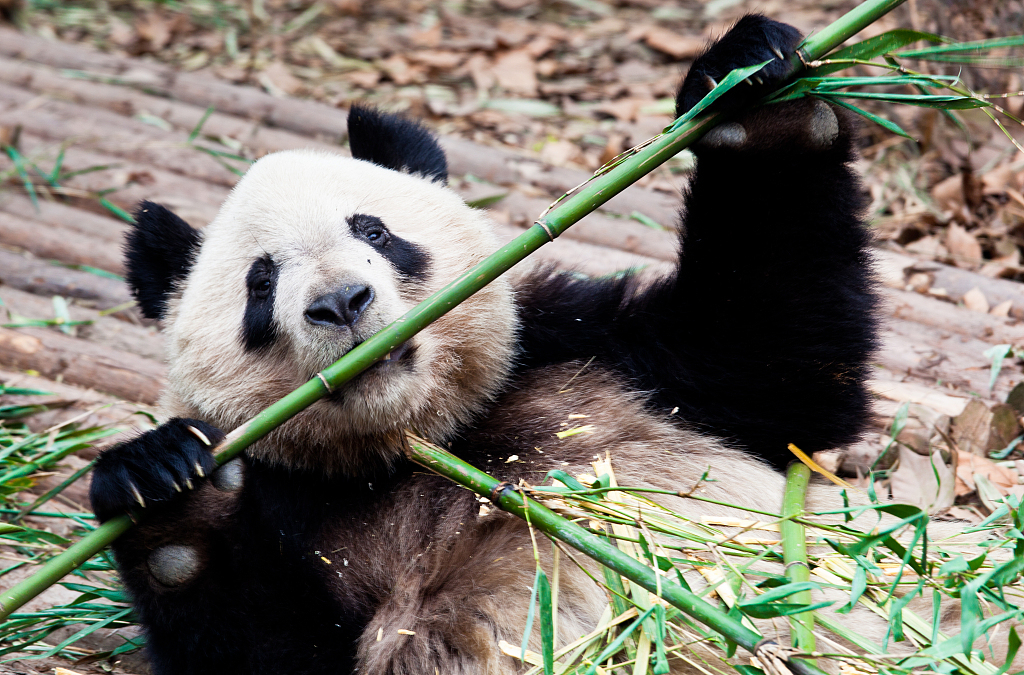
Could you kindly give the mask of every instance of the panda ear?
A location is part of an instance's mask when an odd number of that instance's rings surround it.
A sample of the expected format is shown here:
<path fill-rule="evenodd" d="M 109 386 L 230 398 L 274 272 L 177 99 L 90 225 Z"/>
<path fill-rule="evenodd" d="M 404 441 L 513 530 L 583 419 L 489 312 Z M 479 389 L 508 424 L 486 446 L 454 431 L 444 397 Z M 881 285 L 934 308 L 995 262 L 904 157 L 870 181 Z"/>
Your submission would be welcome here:
<path fill-rule="evenodd" d="M 127 235 L 124 247 L 127 268 L 126 281 L 146 318 L 163 319 L 167 309 L 167 298 L 175 289 L 176 283 L 187 276 L 201 244 L 202 234 L 164 206 L 143 200 L 134 214 L 135 223 Z"/>
<path fill-rule="evenodd" d="M 445 155 L 432 133 L 419 124 L 396 114 L 385 113 L 370 107 L 355 105 L 351 108 L 348 118 L 348 129 L 351 152 L 353 156 L 393 170 L 414 174 L 419 174 L 435 182 L 447 183 L 448 173 Z"/>

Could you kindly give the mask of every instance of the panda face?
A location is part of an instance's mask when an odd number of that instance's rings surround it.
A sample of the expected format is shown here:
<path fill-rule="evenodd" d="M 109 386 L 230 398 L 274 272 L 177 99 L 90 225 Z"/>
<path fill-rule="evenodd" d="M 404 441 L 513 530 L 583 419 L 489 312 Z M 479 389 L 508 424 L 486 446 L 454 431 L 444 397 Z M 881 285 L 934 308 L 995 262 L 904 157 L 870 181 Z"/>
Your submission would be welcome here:
<path fill-rule="evenodd" d="M 358 160 L 309 150 L 272 154 L 258 161 L 237 185 L 208 229 L 188 274 L 178 285 L 180 293 L 168 298 L 166 319 L 171 368 L 164 404 L 171 414 L 199 417 L 225 429 L 233 428 L 309 379 L 494 250 L 498 246 L 489 222 L 443 185 Z M 499 279 L 404 344 L 394 346 L 389 356 L 295 418 L 254 450 L 285 463 L 332 468 L 365 467 L 366 459 L 345 454 L 394 451 L 385 438 L 397 438 L 408 426 L 440 441 L 473 415 L 502 382 L 511 360 L 515 323 L 510 287 Z"/>

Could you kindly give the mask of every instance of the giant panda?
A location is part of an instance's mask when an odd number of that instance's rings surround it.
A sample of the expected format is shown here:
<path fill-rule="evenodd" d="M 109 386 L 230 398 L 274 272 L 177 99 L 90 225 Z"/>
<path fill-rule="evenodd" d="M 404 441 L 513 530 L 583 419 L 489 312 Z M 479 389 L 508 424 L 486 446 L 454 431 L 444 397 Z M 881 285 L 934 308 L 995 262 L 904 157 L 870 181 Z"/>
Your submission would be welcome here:
<path fill-rule="evenodd" d="M 610 454 L 621 484 L 684 490 L 708 473 L 706 498 L 761 508 L 780 502 L 789 442 L 811 452 L 852 442 L 869 417 L 865 381 L 876 338 L 878 300 L 870 271 L 861 186 L 853 170 L 855 126 L 844 112 L 816 99 L 742 112 L 782 77 L 801 34 L 790 26 L 751 14 L 696 58 L 677 95 L 677 114 L 683 114 L 733 68 L 769 61 L 757 80 L 740 85 L 716 105 L 730 120 L 703 137 L 683 204 L 676 271 L 655 281 L 634 273 L 596 279 L 535 266 L 488 285 L 352 381 L 298 415 L 215 474 L 210 448 L 232 429 L 304 382 L 497 248 L 490 222 L 448 188 L 445 156 L 430 132 L 411 120 L 359 106 L 348 118 L 352 158 L 319 151 L 281 151 L 258 160 L 237 184 L 213 222 L 200 233 L 161 205 L 142 203 L 126 244 L 127 278 L 144 315 L 164 322 L 170 373 L 161 404 L 167 423 L 102 453 L 95 466 L 90 499 L 100 520 L 143 507 L 140 522 L 113 545 L 116 561 L 145 633 L 157 675 L 255 673 L 465 674 L 518 672 L 522 664 L 499 650 L 499 640 L 520 643 L 531 591 L 534 552 L 525 523 L 493 508 L 485 515 L 472 493 L 409 464 L 401 451 L 405 429 L 415 431 L 503 481 L 540 483 L 551 468 L 584 473 L 595 456 Z M 562 645 L 593 629 L 607 601 L 606 593 L 575 567 L 563 566 L 558 607 Z M 743 514 L 705 501 L 675 500 L 672 507 L 691 516 Z M 569 415 L 585 416 L 590 432 L 557 438 Z M 837 503 L 827 487 L 812 488 L 810 507 Z"/>

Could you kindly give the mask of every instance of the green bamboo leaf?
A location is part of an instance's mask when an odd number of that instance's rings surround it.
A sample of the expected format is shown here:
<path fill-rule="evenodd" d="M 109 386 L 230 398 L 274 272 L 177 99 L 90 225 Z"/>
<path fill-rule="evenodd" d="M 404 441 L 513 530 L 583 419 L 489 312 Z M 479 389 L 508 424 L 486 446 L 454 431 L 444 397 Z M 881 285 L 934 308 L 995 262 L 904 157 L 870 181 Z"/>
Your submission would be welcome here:
<path fill-rule="evenodd" d="M 652 671 L 654 675 L 668 675 L 670 672 L 665 645 L 666 631 L 666 615 L 665 608 L 659 603 L 654 606 L 655 614 L 656 634 L 653 639 L 655 646 L 655 663 Z"/>
<path fill-rule="evenodd" d="M 694 118 L 736 85 L 762 70 L 771 60 L 743 68 L 734 69 L 692 108 L 673 122 L 664 132 L 669 133 L 679 128 Z"/>
<path fill-rule="evenodd" d="M 982 355 L 991 361 L 990 378 L 988 387 L 991 392 L 996 382 L 1002 366 L 1003 360 L 1009 356 L 1013 350 L 1012 344 L 998 344 L 984 351 Z"/>
<path fill-rule="evenodd" d="M 893 55 L 899 58 L 910 58 L 936 62 L 953 63 L 992 67 L 1016 67 L 1024 65 L 1024 57 L 1006 56 L 992 56 L 987 53 L 993 49 L 1019 47 L 1024 46 L 1024 36 L 1019 35 L 967 42 L 941 45 L 932 47 L 897 52 Z"/>
<path fill-rule="evenodd" d="M 827 96 L 831 98 L 848 98 L 867 99 L 923 107 L 948 110 L 969 109 L 991 107 L 991 103 L 982 99 L 966 96 L 938 95 L 912 94 L 901 94 L 877 92 L 857 92 L 845 91 L 832 93 L 821 93 L 820 96 Z"/>
<path fill-rule="evenodd" d="M 1007 652 L 1003 665 L 992 675 L 1003 675 L 1014 661 L 1022 642 L 1016 631 L 1016 627 L 1011 626 L 1009 631 Z"/>
<path fill-rule="evenodd" d="M 622 649 L 626 639 L 655 611 L 655 607 L 652 607 L 635 620 L 617 636 L 615 640 L 604 649 L 593 661 L 591 665 L 584 674 L 586 675 L 595 675 L 597 666 L 616 654 Z"/>
<path fill-rule="evenodd" d="M 551 589 L 549 581 L 544 571 L 538 568 L 538 577 L 539 587 L 538 596 L 540 611 L 541 642 L 543 663 L 543 671 L 545 675 L 554 675 L 554 634 Z"/>
<path fill-rule="evenodd" d="M 72 321 L 66 299 L 58 295 L 52 296 L 52 303 L 57 324 L 61 332 L 67 335 L 74 335 L 73 325 L 69 325 Z"/>
<path fill-rule="evenodd" d="M 132 612 L 130 607 L 114 614 L 102 620 L 87 626 L 83 628 L 49 650 L 38 656 L 37 658 L 45 658 L 53 656 L 71 644 L 114 622 L 128 615 Z"/>
<path fill-rule="evenodd" d="M 826 56 L 824 61 L 849 60 L 868 60 L 892 52 L 915 42 L 923 40 L 931 42 L 947 42 L 948 39 L 929 33 L 907 29 L 895 29 L 843 48 Z M 847 64 L 827 64 L 813 68 L 811 72 L 815 75 L 825 74 L 846 68 Z"/>
<path fill-rule="evenodd" d="M 799 603 L 775 603 L 763 605 L 757 605 L 751 604 L 742 606 L 743 613 L 755 619 L 763 619 L 783 617 L 810 612 L 832 606 L 835 603 L 831 601 L 825 601 L 813 604 Z"/>
<path fill-rule="evenodd" d="M 820 97 L 848 109 L 860 115 L 893 133 L 911 140 L 916 140 L 896 124 L 881 117 L 853 105 L 834 96 L 823 96 Z"/>
<path fill-rule="evenodd" d="M 538 565 L 536 570 L 528 611 L 526 624 L 522 641 L 521 646 L 520 654 L 525 657 L 527 650 L 535 616 L 537 596 L 539 588 L 539 581 L 540 577 L 543 573 Z"/>
<path fill-rule="evenodd" d="M 508 194 L 507 192 L 505 193 L 501 193 L 466 202 L 466 205 L 472 208 L 485 209 L 503 200 Z"/>

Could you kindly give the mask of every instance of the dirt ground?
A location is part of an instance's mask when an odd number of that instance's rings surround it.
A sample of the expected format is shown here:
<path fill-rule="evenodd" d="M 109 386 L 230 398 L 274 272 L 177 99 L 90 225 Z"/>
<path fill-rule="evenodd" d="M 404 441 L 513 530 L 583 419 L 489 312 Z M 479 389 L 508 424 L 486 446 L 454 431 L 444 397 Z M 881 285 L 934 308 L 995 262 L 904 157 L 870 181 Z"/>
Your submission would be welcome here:
<path fill-rule="evenodd" d="M 638 0 L 416 0 L 86 1 L 74 3 L 0 1 L 0 144 L 17 152 L 0 155 L 0 302 L 0 334 L 0 382 L 53 390 L 60 405 L 30 421 L 37 430 L 89 410 L 89 421 L 112 423 L 155 404 L 165 374 L 158 328 L 139 318 L 121 281 L 120 240 L 126 225 L 117 215 L 145 198 L 167 204 L 196 226 L 208 223 L 247 161 L 271 151 L 309 145 L 345 150 L 345 114 L 351 103 L 368 102 L 424 120 L 442 135 L 456 190 L 491 213 L 506 241 L 520 232 L 556 197 L 623 150 L 656 134 L 669 122 L 674 89 L 695 53 L 745 12 L 756 10 L 813 32 L 855 5 L 849 1 Z M 865 441 L 816 459 L 863 485 L 870 466 L 889 470 L 878 491 L 949 517 L 978 522 L 1001 495 L 1024 493 L 1024 453 L 1007 447 L 1024 431 L 1024 370 L 1014 348 L 1024 348 L 1024 156 L 987 117 L 975 110 L 962 115 L 969 137 L 933 109 L 867 107 L 911 132 L 914 143 L 865 122 L 860 166 L 871 194 L 871 219 L 887 320 L 872 389 L 878 418 Z M 597 275 L 636 266 L 656 275 L 671 269 L 678 202 L 692 160 L 683 154 L 655 171 L 537 255 Z M 1024 3 L 1018 1 L 912 0 L 864 32 L 867 37 L 898 26 L 935 31 L 961 41 L 1024 33 Z M 1024 85 L 1019 69 L 963 69 L 963 82 L 981 92 L 1018 92 Z M 0 673 L 52 672 L 58 664 L 85 674 L 110 666 L 49 660 L 0 663 Z M 89 322 L 79 326 L 25 326 L 22 318 L 53 320 L 53 295 L 66 299 L 68 319 Z M 16 156 L 60 177 L 50 182 L 34 174 L 27 189 Z M 991 347 L 1011 346 L 991 388 Z M 1024 96 L 999 101 L 1013 114 L 1024 113 Z M 924 468 L 936 452 L 944 469 L 937 481 Z M 117 672 L 146 672 L 137 657 L 116 667 Z M 960 66 L 931 64 L 928 72 L 956 74 Z"/>

